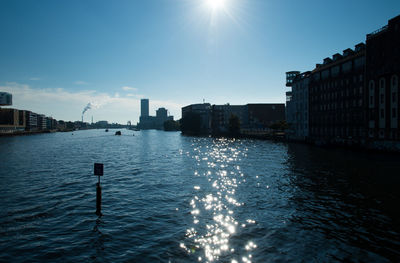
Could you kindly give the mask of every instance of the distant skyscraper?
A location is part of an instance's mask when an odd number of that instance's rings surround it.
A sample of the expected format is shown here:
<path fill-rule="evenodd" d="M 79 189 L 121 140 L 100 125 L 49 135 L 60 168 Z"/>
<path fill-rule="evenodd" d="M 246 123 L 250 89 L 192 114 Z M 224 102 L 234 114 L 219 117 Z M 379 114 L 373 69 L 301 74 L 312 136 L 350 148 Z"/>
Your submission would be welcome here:
<path fill-rule="evenodd" d="M 149 99 L 141 99 L 141 117 L 148 117 L 149 115 Z"/>

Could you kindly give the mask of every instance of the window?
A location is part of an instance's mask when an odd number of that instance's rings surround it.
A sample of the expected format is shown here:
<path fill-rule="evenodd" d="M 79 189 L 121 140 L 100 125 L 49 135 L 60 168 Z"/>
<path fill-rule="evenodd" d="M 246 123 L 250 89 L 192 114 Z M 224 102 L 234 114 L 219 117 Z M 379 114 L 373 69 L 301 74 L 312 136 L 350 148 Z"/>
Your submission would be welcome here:
<path fill-rule="evenodd" d="M 385 79 L 383 78 L 381 78 L 379 82 L 379 87 L 382 89 L 384 89 L 386 85 L 385 86 L 386 82 L 385 84 Z"/>
<path fill-rule="evenodd" d="M 397 75 L 393 75 L 391 80 L 392 84 L 392 87 L 397 87 L 398 83 L 398 79 Z"/>
<path fill-rule="evenodd" d="M 372 79 L 369 83 L 370 92 L 374 92 L 375 84 L 373 80 Z"/>
<path fill-rule="evenodd" d="M 322 73 L 322 77 L 321 75 L 322 79 L 325 79 L 329 77 L 329 69 L 326 70 L 325 69 Z"/>
<path fill-rule="evenodd" d="M 392 118 L 396 118 L 396 108 L 392 108 Z"/>
<path fill-rule="evenodd" d="M 380 117 L 383 118 L 385 117 L 384 109 L 381 109 L 380 112 Z"/>
<path fill-rule="evenodd" d="M 349 72 L 352 68 L 352 61 L 349 61 L 345 63 L 342 65 L 342 71 L 346 73 L 347 72 Z"/>
<path fill-rule="evenodd" d="M 384 102 L 384 94 L 381 94 L 380 97 L 380 103 L 383 104 Z"/>
<path fill-rule="evenodd" d="M 336 66 L 332 68 L 332 76 L 334 77 L 338 75 L 340 71 L 340 66 Z"/>
<path fill-rule="evenodd" d="M 397 98 L 396 94 L 397 96 L 396 92 L 393 92 L 392 95 L 392 102 L 396 102 L 396 96 Z"/>

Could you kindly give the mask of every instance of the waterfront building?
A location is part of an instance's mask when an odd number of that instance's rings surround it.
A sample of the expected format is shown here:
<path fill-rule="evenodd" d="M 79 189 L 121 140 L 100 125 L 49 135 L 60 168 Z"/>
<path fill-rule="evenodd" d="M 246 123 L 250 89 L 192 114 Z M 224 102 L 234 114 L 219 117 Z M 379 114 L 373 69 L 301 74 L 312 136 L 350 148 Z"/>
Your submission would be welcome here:
<path fill-rule="evenodd" d="M 182 108 L 182 120 L 186 117 L 190 116 L 190 114 L 197 114 L 200 118 L 201 119 L 200 130 L 199 132 L 205 134 L 210 134 L 211 132 L 211 107 L 210 103 L 204 103 L 200 104 L 193 104 L 186 106 Z"/>
<path fill-rule="evenodd" d="M 229 132 L 229 121 L 232 115 L 238 117 L 241 129 L 248 128 L 248 109 L 247 105 L 234 105 L 226 104 L 224 105 L 212 105 L 211 113 L 212 113 L 211 119 L 212 131 L 213 134 L 220 134 Z"/>
<path fill-rule="evenodd" d="M 38 114 L 35 113 L 30 111 L 25 111 L 26 121 L 26 130 L 29 131 L 37 131 L 38 129 Z"/>
<path fill-rule="evenodd" d="M 368 130 L 368 141 L 372 141 L 377 144 L 383 145 L 394 141 L 400 142 L 399 121 L 399 98 L 400 58 L 400 15 L 388 21 L 387 25 L 370 34 L 367 35 L 366 46 L 367 46 L 366 59 L 367 66 L 366 69 L 366 97 L 368 100 L 366 129 Z"/>
<path fill-rule="evenodd" d="M 46 129 L 49 130 L 55 130 L 57 127 L 57 121 L 51 117 L 46 117 Z"/>
<path fill-rule="evenodd" d="M 292 101 L 291 103 L 292 95 L 292 91 L 290 90 L 286 92 L 286 110 L 285 112 L 286 122 L 289 124 L 293 123 L 294 113 L 294 109 Z M 288 71 L 290 72 L 286 72 L 286 87 L 292 87 L 292 84 L 295 77 L 299 74 L 300 74 L 300 71 Z M 292 133 L 293 130 L 291 126 L 288 130 L 289 133 Z"/>
<path fill-rule="evenodd" d="M 46 130 L 47 128 L 47 123 L 46 116 L 42 114 L 38 114 L 37 117 L 37 126 L 39 130 Z"/>
<path fill-rule="evenodd" d="M 335 54 L 331 57 L 325 58 L 322 64 L 317 64 L 308 77 L 308 112 L 309 126 L 308 133 L 310 140 L 319 143 L 345 144 L 350 145 L 355 144 L 373 148 L 400 150 L 400 134 L 399 130 L 400 122 L 399 116 L 400 112 L 399 102 L 400 54 L 400 15 L 389 20 L 387 25 L 366 36 L 366 43 L 361 43 L 355 46 L 355 49 L 345 49 L 342 54 Z M 292 129 L 287 132 L 291 135 L 300 133 L 296 103 L 299 99 L 297 86 L 302 81 L 302 77 L 294 72 L 288 72 L 286 86 L 292 86 L 292 91 L 286 93 L 287 101 L 287 122 L 291 124 Z"/>
<path fill-rule="evenodd" d="M 9 93 L 4 92 L 0 92 L 0 106 L 8 106 L 12 105 L 12 95 Z"/>
<path fill-rule="evenodd" d="M 149 99 L 141 99 L 141 117 L 148 117 L 149 115 Z"/>
<path fill-rule="evenodd" d="M 100 121 L 98 121 L 95 123 L 96 127 L 103 128 L 107 128 L 108 126 L 108 121 L 104 120 Z"/>
<path fill-rule="evenodd" d="M 233 114 L 238 117 L 241 131 L 247 134 L 250 134 L 254 131 L 269 130 L 271 125 L 285 120 L 285 104 L 258 104 L 236 105 L 231 105 L 227 104 L 223 105 L 215 105 L 211 106 L 208 102 L 201 104 L 193 104 L 182 108 L 182 118 L 184 118 L 190 114 L 195 113 L 201 117 L 201 124 L 200 133 L 205 134 L 223 134 L 229 132 L 229 120 Z"/>
<path fill-rule="evenodd" d="M 7 108 L 6 109 L 2 108 L 4 109 L 0 109 L 0 133 L 12 133 L 18 131 L 24 131 L 26 127 L 26 121 L 24 111 L 20 110 Z"/>
<path fill-rule="evenodd" d="M 312 72 L 309 81 L 309 135 L 312 140 L 319 143 L 362 143 L 365 136 L 365 105 L 364 98 L 365 94 L 364 90 L 365 54 L 365 44 L 361 43 L 356 45 L 354 50 L 350 49 L 343 50 L 343 54 L 334 54 L 332 58 L 325 58 L 322 65 L 318 63 Z"/>
<path fill-rule="evenodd" d="M 156 112 L 156 116 L 150 116 L 149 113 L 149 99 L 142 99 L 141 102 L 141 114 L 138 125 L 136 126 L 140 129 L 155 129 L 162 130 L 164 127 L 164 122 L 168 120 L 173 120 L 173 116 L 168 116 L 168 112 L 167 109 L 163 108 L 159 108 Z"/>
<path fill-rule="evenodd" d="M 285 120 L 285 103 L 265 103 L 263 104 L 247 104 L 248 112 L 248 127 L 251 129 L 268 129 L 271 125 L 281 121 Z"/>
<path fill-rule="evenodd" d="M 311 72 L 308 71 L 300 74 L 300 71 L 292 71 L 286 73 L 286 86 L 292 88 L 292 90 L 286 93 L 286 120 L 289 126 L 287 134 L 287 138 L 293 140 L 306 140 L 309 135 L 309 104 L 308 100 L 309 96 L 308 92 Z"/>

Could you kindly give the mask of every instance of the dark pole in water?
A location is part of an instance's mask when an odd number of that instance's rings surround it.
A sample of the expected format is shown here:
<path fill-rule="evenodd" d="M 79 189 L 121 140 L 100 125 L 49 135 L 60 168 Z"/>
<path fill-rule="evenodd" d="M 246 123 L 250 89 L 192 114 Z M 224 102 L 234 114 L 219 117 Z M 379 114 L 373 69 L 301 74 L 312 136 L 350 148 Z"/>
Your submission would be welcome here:
<path fill-rule="evenodd" d="M 99 217 L 101 214 L 101 198 L 102 198 L 100 182 L 97 183 L 96 192 L 96 213 Z M 100 179 L 100 176 L 99 177 Z"/>
<path fill-rule="evenodd" d="M 101 216 L 101 200 L 102 198 L 100 180 L 100 176 L 103 176 L 103 164 L 101 163 L 95 163 L 94 166 L 94 175 L 97 175 L 98 177 L 98 182 L 96 185 L 96 214 L 99 216 Z"/>

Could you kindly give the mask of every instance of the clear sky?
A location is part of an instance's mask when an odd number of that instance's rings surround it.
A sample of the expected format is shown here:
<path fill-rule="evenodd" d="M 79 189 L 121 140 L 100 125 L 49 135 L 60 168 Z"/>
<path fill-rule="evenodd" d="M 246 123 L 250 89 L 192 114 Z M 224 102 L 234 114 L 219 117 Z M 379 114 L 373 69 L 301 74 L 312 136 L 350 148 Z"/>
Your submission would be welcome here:
<path fill-rule="evenodd" d="M 91 102 L 93 107 L 85 113 L 85 121 L 98 120 L 125 123 L 129 120 L 136 123 L 140 114 L 140 98 L 150 98 L 150 114 L 155 115 L 156 108 L 165 106 L 177 120 L 181 117 L 180 107 L 205 100 L 212 104 L 281 103 L 285 102 L 285 72 L 292 70 L 306 71 L 311 69 L 325 58 L 365 40 L 367 34 L 387 24 L 388 20 L 400 14 L 400 0 L 338 0 L 332 1 L 310 0 L 300 1 L 290 0 L 227 0 L 219 7 L 213 7 L 212 0 L 152 0 L 102 1 L 72 0 L 64 1 L 0 0 L 0 90 L 13 93 L 13 108 L 30 110 L 65 120 L 79 120 L 86 105 Z"/>

